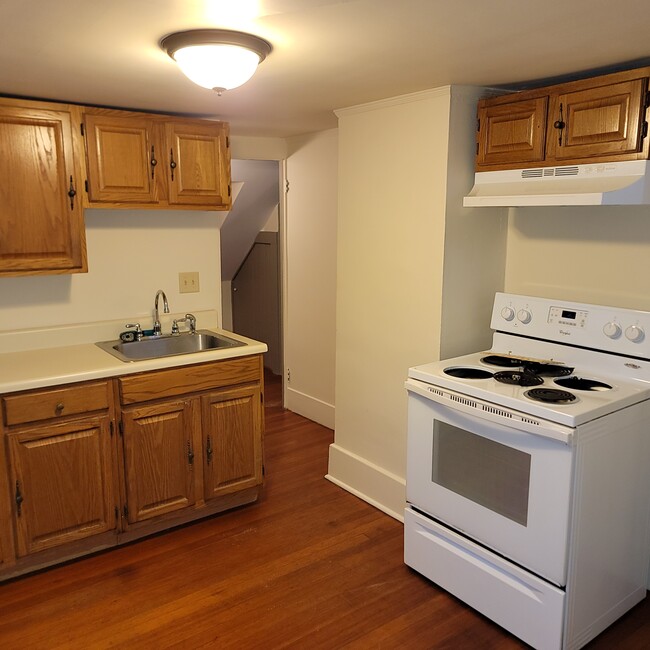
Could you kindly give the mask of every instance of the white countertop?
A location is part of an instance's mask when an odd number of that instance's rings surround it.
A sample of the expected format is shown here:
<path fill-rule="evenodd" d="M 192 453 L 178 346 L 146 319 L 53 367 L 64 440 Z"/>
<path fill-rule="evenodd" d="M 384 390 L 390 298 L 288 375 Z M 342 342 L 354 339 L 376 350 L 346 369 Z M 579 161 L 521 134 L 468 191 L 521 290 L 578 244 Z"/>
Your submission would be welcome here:
<path fill-rule="evenodd" d="M 202 328 L 245 342 L 246 346 L 205 351 L 150 360 L 124 362 L 96 346 L 94 342 L 87 342 L 70 345 L 0 352 L 0 394 L 103 378 L 137 373 L 147 371 L 195 364 L 262 353 L 267 351 L 267 345 L 231 332 L 212 327 Z"/>

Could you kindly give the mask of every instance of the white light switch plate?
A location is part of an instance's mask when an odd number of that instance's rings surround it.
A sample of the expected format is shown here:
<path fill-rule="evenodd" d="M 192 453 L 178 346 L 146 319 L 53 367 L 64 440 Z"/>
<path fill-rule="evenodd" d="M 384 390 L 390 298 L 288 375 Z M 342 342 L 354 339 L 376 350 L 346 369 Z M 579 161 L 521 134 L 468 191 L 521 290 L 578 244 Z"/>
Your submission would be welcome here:
<path fill-rule="evenodd" d="M 198 292 L 200 291 L 199 284 L 199 272 L 179 272 L 179 293 L 187 293 Z"/>

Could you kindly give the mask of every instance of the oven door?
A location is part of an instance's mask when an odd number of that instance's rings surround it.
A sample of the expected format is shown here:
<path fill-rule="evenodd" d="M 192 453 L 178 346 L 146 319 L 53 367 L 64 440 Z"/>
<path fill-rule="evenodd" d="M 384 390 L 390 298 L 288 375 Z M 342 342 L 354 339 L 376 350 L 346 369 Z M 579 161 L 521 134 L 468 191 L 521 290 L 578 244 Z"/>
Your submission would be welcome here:
<path fill-rule="evenodd" d="M 567 537 L 571 496 L 573 457 L 571 429 L 548 423 L 549 435 L 529 433 L 522 422 L 521 428 L 513 427 L 512 417 L 500 407 L 409 379 L 407 465 L 407 501 L 415 508 L 559 586 L 566 585 Z"/>

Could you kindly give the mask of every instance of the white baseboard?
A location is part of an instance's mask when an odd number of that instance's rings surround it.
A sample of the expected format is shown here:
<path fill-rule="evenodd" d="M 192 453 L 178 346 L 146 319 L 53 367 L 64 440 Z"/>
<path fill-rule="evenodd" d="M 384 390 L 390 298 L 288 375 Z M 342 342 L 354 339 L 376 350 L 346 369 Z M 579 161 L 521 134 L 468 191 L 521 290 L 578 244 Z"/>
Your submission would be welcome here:
<path fill-rule="evenodd" d="M 285 394 L 285 408 L 316 422 L 330 429 L 334 429 L 335 410 L 334 406 L 318 399 L 295 390 L 291 388 L 287 388 Z"/>
<path fill-rule="evenodd" d="M 406 488 L 404 479 L 333 443 L 329 448 L 329 460 L 328 473 L 325 478 L 374 506 L 394 518 L 403 522 L 403 513 L 405 505 Z"/>

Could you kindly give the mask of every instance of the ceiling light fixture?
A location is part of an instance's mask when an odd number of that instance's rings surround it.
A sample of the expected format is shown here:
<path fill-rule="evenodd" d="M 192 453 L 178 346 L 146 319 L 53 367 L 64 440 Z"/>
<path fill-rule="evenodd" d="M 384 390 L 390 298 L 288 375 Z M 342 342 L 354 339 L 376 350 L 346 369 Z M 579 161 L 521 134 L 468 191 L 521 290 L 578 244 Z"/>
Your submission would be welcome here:
<path fill-rule="evenodd" d="M 258 66 L 272 50 L 271 44 L 259 37 L 242 32 L 217 29 L 198 29 L 170 34 L 161 40 L 160 45 L 172 59 L 176 61 L 184 74 L 195 83 L 203 87 L 215 90 L 220 95 L 225 90 L 236 88 L 250 79 Z"/>

